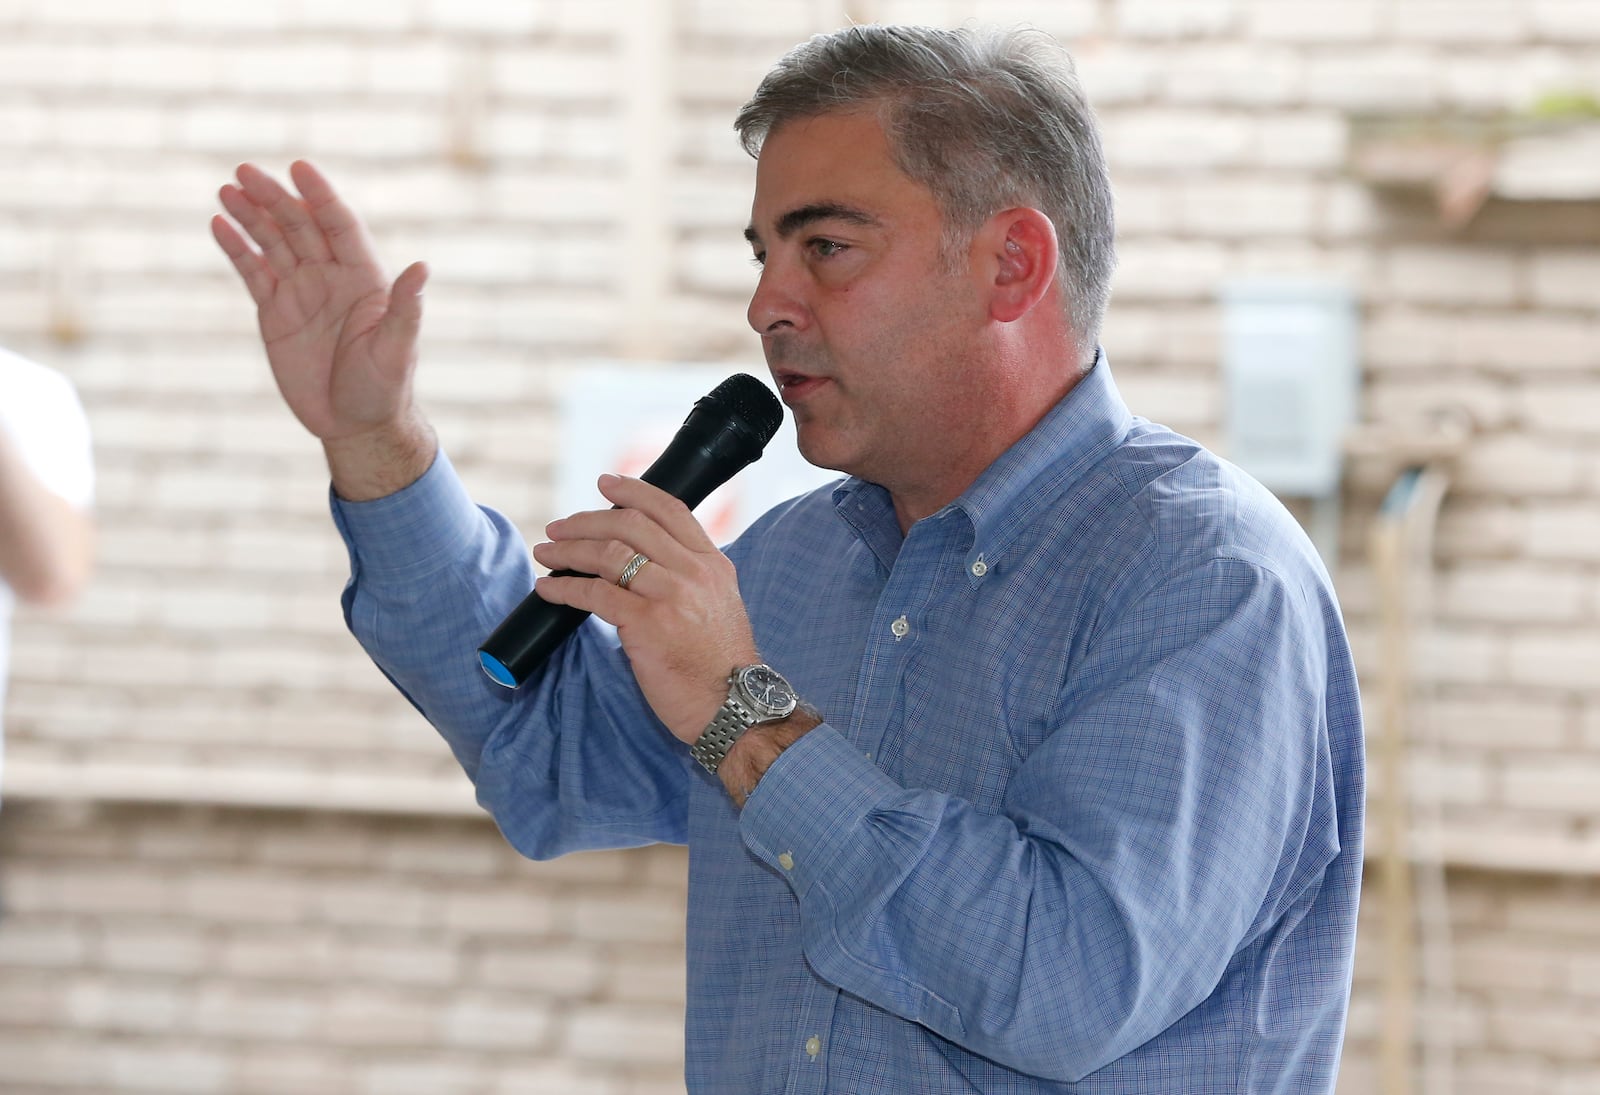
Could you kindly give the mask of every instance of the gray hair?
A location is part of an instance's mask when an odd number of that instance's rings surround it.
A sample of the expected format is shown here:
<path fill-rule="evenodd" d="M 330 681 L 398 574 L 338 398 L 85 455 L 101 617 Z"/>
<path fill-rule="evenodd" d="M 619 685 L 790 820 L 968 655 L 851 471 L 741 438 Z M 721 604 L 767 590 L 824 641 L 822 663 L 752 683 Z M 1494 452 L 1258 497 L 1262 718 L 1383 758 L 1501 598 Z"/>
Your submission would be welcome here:
<path fill-rule="evenodd" d="M 901 171 L 931 191 L 945 216 L 945 257 L 952 258 L 993 213 L 1018 204 L 1037 208 L 1053 222 L 1058 237 L 1066 313 L 1086 352 L 1097 343 L 1115 265 L 1113 201 L 1098 130 L 1069 55 L 1047 35 L 1031 29 L 946 30 L 908 26 L 859 25 L 817 36 L 791 50 L 771 70 L 734 120 L 744 148 L 755 157 L 768 134 L 787 121 L 866 108 L 879 110 L 892 155 Z"/>

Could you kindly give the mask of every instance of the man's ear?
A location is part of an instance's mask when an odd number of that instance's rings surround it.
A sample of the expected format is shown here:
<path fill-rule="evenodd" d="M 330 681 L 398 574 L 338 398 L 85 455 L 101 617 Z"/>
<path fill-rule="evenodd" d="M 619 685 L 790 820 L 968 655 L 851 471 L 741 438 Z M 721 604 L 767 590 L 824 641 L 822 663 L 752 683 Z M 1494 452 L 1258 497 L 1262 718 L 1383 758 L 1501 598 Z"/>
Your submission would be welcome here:
<path fill-rule="evenodd" d="M 994 214 L 979 231 L 974 242 L 981 252 L 975 257 L 984 262 L 980 268 L 992 271 L 988 292 L 990 317 L 996 321 L 1009 323 L 1018 320 L 1043 300 L 1053 300 L 1059 253 L 1057 237 L 1052 222 L 1040 211 L 1026 207 L 1017 207 Z"/>

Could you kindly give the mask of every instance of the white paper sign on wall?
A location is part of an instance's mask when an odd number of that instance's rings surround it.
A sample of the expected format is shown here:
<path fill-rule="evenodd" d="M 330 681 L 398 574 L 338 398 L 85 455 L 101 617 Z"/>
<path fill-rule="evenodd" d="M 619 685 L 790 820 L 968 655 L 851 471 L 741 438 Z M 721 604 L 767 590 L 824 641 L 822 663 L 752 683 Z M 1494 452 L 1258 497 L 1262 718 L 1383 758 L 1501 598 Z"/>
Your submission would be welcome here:
<path fill-rule="evenodd" d="M 605 506 L 594 483 L 603 472 L 638 476 L 662 453 L 696 402 L 734 372 L 747 372 L 771 386 L 765 368 L 731 365 L 616 363 L 604 362 L 576 365 L 564 373 L 558 400 L 562 458 L 556 476 L 556 513 L 563 514 Z M 783 424 L 760 458 L 703 501 L 694 512 L 716 543 L 727 544 L 771 506 L 839 478 L 839 473 L 810 466 L 798 453 L 792 419 L 786 409 Z"/>

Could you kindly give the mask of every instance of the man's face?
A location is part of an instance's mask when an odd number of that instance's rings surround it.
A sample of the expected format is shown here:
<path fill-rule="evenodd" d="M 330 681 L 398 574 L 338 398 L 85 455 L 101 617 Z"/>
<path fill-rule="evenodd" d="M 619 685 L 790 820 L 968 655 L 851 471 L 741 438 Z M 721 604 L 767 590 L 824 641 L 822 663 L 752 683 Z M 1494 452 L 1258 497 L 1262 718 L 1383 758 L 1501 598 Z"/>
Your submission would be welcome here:
<path fill-rule="evenodd" d="M 964 269 L 951 273 L 941 257 L 942 217 L 934 197 L 895 166 L 880 124 L 872 113 L 849 113 L 789 121 L 768 135 L 759 158 L 749 238 L 763 271 L 747 312 L 780 393 L 795 415 L 800 451 L 810 462 L 881 483 L 893 491 L 924 492 L 981 417 L 981 381 L 970 373 L 971 348 L 986 318 L 975 281 Z"/>

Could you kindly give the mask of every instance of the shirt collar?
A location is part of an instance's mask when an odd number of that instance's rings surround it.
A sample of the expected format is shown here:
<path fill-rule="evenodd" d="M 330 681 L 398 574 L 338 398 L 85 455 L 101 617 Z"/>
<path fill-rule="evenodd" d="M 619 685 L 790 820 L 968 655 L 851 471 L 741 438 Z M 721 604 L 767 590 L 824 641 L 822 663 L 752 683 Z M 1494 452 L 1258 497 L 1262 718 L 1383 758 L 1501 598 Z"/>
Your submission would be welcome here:
<path fill-rule="evenodd" d="M 1126 436 L 1134 421 L 1113 380 L 1108 360 L 1102 348 L 1091 370 L 1025 435 L 994 461 L 961 496 L 933 516 L 942 517 L 954 510 L 964 513 L 974 529 L 974 559 L 986 555 L 989 565 L 1042 508 L 1048 506 Z M 836 510 L 876 551 L 883 521 L 894 522 L 891 500 L 882 486 L 850 477 L 832 491 Z"/>
<path fill-rule="evenodd" d="M 951 506 L 964 511 L 973 525 L 977 549 L 999 552 L 1043 509 L 1052 503 L 1127 435 L 1134 421 L 1114 382 L 1104 350 L 1100 350 L 1090 371 L 1025 435 L 991 464 Z"/>

